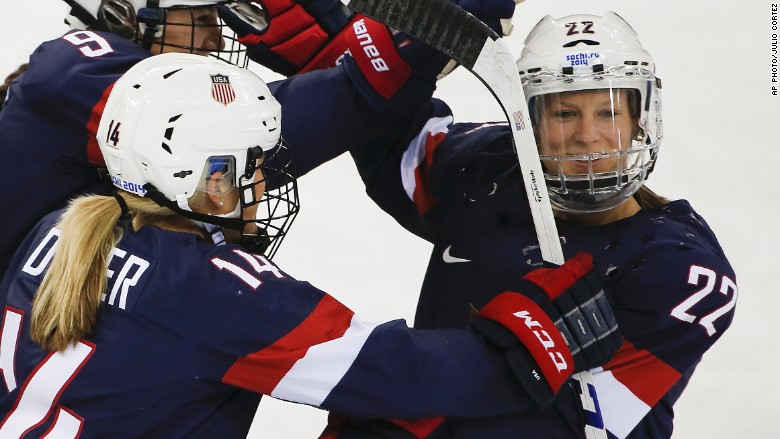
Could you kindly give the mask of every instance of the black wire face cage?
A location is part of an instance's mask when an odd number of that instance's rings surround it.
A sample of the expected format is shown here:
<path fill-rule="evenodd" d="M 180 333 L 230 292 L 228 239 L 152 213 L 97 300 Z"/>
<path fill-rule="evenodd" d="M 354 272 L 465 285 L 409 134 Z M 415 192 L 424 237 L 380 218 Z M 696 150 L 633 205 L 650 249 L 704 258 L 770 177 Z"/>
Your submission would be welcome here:
<path fill-rule="evenodd" d="M 292 157 L 284 141 L 281 138 L 277 146 L 263 154 L 258 146 L 254 158 L 250 149 L 246 168 L 238 180 L 238 185 L 241 195 L 240 199 L 242 210 L 257 206 L 256 220 L 244 220 L 248 224 L 254 223 L 257 227 L 256 233 L 253 226 L 248 233 L 245 226 L 243 235 L 244 245 L 251 251 L 264 253 L 269 259 L 274 256 L 300 209 L 297 185 Z M 255 170 L 261 170 L 263 177 L 253 182 Z M 265 157 L 261 165 L 255 165 L 260 157 Z M 265 184 L 264 190 L 259 185 Z"/>
<path fill-rule="evenodd" d="M 214 9 L 214 17 L 218 17 L 215 6 L 205 6 L 201 7 L 175 7 L 164 9 L 141 9 L 138 13 L 138 21 L 145 23 L 147 28 L 146 32 L 142 33 L 140 27 L 137 34 L 137 39 L 142 46 L 149 50 L 153 42 L 159 44 L 162 52 L 181 52 L 207 55 L 232 65 L 244 68 L 248 67 L 249 59 L 246 55 L 246 48 L 238 42 L 238 36 L 219 17 L 215 23 L 201 23 L 197 21 L 200 13 L 205 10 Z M 200 47 L 196 45 L 196 36 L 200 33 L 209 31 L 209 29 L 217 29 L 224 43 L 223 47 L 212 46 L 208 47 Z M 170 38 L 171 30 L 179 27 L 185 27 L 190 29 L 190 39 L 189 44 L 175 43 L 165 39 Z M 177 21 L 172 21 L 168 15 L 167 11 L 174 10 L 185 10 L 189 12 L 189 20 Z M 154 29 L 160 25 L 165 26 L 161 37 L 155 41 L 153 37 L 155 33 Z"/>

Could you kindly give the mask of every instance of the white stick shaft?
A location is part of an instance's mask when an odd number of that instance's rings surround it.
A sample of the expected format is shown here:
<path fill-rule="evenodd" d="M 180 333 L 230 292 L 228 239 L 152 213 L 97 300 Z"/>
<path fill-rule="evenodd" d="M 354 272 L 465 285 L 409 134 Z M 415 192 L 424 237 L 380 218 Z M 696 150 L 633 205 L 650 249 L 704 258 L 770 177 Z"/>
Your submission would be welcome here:
<path fill-rule="evenodd" d="M 473 70 L 488 87 L 499 102 L 510 125 L 532 215 L 543 259 L 548 262 L 560 265 L 565 261 L 559 236 L 547 190 L 537 146 L 531 125 L 530 117 L 525 97 L 515 64 L 509 51 L 502 39 L 494 40 L 488 39 L 475 64 Z M 582 405 L 585 410 L 598 416 L 601 429 L 587 424 L 584 431 L 587 439 L 607 439 L 595 397 L 595 387 L 592 375 L 588 370 L 571 376 L 580 387 Z M 493 78 L 489 84 L 487 78 Z"/>
<path fill-rule="evenodd" d="M 494 40 L 488 39 L 474 66 L 474 70 L 484 82 L 488 78 L 498 78 L 488 85 L 503 109 L 510 126 L 527 193 L 529 206 L 531 211 L 542 254 L 544 260 L 559 265 L 564 262 L 561 245 L 543 174 L 542 168 L 527 106 L 519 77 L 511 53 L 502 39 Z"/>

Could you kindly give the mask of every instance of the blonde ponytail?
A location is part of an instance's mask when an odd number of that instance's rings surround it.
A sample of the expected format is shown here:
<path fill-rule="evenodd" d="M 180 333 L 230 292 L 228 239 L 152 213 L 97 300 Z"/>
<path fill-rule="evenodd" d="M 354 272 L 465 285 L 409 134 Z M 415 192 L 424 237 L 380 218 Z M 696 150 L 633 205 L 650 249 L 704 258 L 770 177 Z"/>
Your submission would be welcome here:
<path fill-rule="evenodd" d="M 117 225 L 122 211 L 116 199 L 108 196 L 87 196 L 74 199 L 60 219 L 57 226 L 61 231 L 55 254 L 33 301 L 31 325 L 31 339 L 47 350 L 61 351 L 90 333 L 96 319 L 96 314 L 107 280 L 106 274 L 109 254 L 122 236 L 122 229 Z"/>
<path fill-rule="evenodd" d="M 107 284 L 107 269 L 110 254 L 122 236 L 123 230 L 118 223 L 122 210 L 118 201 L 112 196 L 93 196 L 78 197 L 71 202 L 59 221 L 57 226 L 61 231 L 54 256 L 33 301 L 31 324 L 31 339 L 46 350 L 61 351 L 89 334 L 92 330 L 100 303 Z M 153 201 L 122 192 L 120 194 L 133 216 L 151 218 L 161 222 L 171 221 L 181 217 L 168 209 L 157 205 Z"/>

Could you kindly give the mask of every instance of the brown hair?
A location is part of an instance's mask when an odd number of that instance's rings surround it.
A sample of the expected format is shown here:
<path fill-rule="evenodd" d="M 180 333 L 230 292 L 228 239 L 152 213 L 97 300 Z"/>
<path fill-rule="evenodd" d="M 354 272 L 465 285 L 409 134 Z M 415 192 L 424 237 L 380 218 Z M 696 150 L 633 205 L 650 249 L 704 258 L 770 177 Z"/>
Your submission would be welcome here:
<path fill-rule="evenodd" d="M 3 84 L 0 84 L 0 111 L 7 97 L 7 92 L 10 85 L 13 81 L 23 73 L 27 69 L 28 65 L 27 63 L 21 65 L 12 73 L 6 78 Z"/>
<path fill-rule="evenodd" d="M 641 209 L 656 209 L 662 207 L 670 202 L 667 198 L 659 195 L 643 185 L 633 196 L 638 203 Z"/>

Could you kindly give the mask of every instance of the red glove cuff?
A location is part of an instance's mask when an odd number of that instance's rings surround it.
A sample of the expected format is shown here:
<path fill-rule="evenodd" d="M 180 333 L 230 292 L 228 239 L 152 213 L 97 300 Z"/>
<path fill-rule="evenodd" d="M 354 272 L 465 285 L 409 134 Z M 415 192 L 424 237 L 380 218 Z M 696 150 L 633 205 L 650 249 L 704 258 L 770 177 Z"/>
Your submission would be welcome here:
<path fill-rule="evenodd" d="M 553 392 L 557 392 L 574 371 L 574 361 L 570 351 L 563 337 L 553 322 L 539 306 L 528 298 L 520 294 L 511 292 L 506 292 L 497 296 L 485 305 L 477 316 L 497 322 L 516 336 L 529 352 L 541 370 L 543 375 Z"/>
<path fill-rule="evenodd" d="M 559 267 L 555 268 L 544 268 L 533 270 L 522 278 L 531 282 L 540 288 L 546 293 L 550 300 L 553 300 L 569 288 L 576 282 L 593 268 L 593 257 L 588 253 L 580 252 Z"/>
<path fill-rule="evenodd" d="M 411 67 L 401 58 L 389 29 L 383 24 L 362 16 L 356 15 L 355 20 L 344 30 L 348 49 L 365 78 L 376 92 L 385 99 L 391 99 L 395 94 L 411 76 Z"/>

